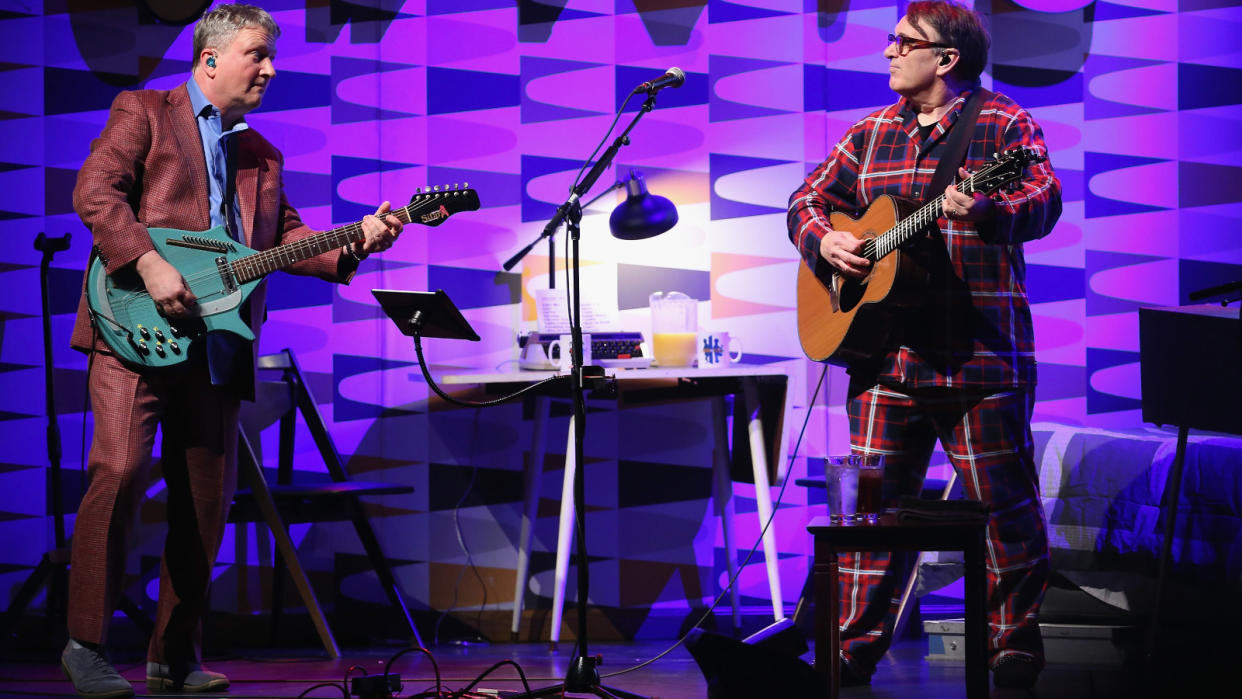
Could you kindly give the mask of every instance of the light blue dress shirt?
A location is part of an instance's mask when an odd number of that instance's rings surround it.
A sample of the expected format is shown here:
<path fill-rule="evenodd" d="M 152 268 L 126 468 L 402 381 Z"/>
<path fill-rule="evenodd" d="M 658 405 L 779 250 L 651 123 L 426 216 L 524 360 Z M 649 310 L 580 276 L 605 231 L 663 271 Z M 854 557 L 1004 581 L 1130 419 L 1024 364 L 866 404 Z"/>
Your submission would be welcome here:
<path fill-rule="evenodd" d="M 235 136 L 250 127 L 242 120 L 227 131 L 223 130 L 220 110 L 209 102 L 192 77 L 186 84 L 202 143 L 208 177 L 210 222 L 213 228 L 224 225 L 235 240 L 243 242 L 244 236 L 238 223 L 241 219 L 239 205 L 235 192 L 236 158 Z M 231 333 L 214 331 L 207 336 L 207 361 L 212 384 L 225 385 L 242 378 L 241 374 L 249 370 L 250 343 Z M 246 360 L 245 366 L 239 366 L 240 360 Z M 245 319 L 247 307 L 241 309 Z"/>
<path fill-rule="evenodd" d="M 235 195 L 236 149 L 231 145 L 237 133 L 250 129 L 247 123 L 240 121 L 227 131 L 223 130 L 220 110 L 209 102 L 194 80 L 187 80 L 187 88 L 201 138 L 209 182 L 209 206 L 212 227 L 225 225 L 233 238 L 240 241 L 244 238 L 238 226 L 240 211 Z M 227 199 L 231 203 L 226 214 L 224 203 Z"/>

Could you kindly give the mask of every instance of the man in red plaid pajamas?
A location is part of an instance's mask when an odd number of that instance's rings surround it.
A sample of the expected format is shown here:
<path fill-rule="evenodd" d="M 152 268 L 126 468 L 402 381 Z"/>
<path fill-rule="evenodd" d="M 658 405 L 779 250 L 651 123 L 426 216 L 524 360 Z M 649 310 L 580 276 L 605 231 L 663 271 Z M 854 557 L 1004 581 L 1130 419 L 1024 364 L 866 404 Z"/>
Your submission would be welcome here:
<path fill-rule="evenodd" d="M 1022 243 L 1049 234 L 1061 212 L 1060 184 L 1048 162 L 1030 165 L 1016 185 L 991 197 L 947 187 L 937 230 L 902 250 L 931 274 L 921 307 L 902 316 L 890 347 L 877 347 L 875 358 L 849 367 L 848 410 L 853 451 L 885 456 L 886 474 L 904 494 L 918 494 L 937 438 L 963 481 L 968 496 L 991 506 L 987 543 L 989 652 L 997 686 L 1032 686 L 1044 662 L 1037 617 L 1049 570 L 1045 519 L 1040 501 L 1029 425 L 1036 380 L 1032 324 L 1026 292 Z M 923 201 L 964 103 L 978 87 L 990 42 L 978 14 L 948 1 L 911 2 L 884 51 L 890 70 L 889 85 L 902 99 L 859 120 L 791 197 L 787 223 L 791 239 L 811 269 L 832 269 L 849 278 L 865 278 L 871 265 L 854 234 L 832 229 L 828 216 L 835 210 L 857 215 L 882 194 Z M 909 559 L 881 553 L 841 557 L 842 684 L 866 684 L 890 643 L 899 581 L 908 569 Z M 1026 111 L 999 92 L 983 100 L 959 178 L 983 167 L 992 154 L 1023 145 L 1047 155 L 1041 130 Z"/>

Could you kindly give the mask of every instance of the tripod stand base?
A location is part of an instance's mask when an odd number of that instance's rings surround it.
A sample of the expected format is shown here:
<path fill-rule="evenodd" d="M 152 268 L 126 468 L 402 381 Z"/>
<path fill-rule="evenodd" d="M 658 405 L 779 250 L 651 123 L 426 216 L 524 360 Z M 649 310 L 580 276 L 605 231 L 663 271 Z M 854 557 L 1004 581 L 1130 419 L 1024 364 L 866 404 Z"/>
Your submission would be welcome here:
<path fill-rule="evenodd" d="M 600 685 L 600 677 L 596 666 L 602 662 L 602 656 L 587 657 L 581 656 L 574 659 L 566 676 L 565 691 L 576 692 L 585 692 Z"/>
<path fill-rule="evenodd" d="M 35 598 L 39 590 L 46 584 L 48 585 L 48 621 L 50 625 L 64 616 L 64 602 L 67 593 L 66 589 L 68 554 L 67 549 L 55 549 L 46 552 L 11 601 L 9 606 L 0 618 L 0 638 L 9 638 L 16 630 L 18 622 L 28 606 Z"/>
<path fill-rule="evenodd" d="M 586 694 L 607 699 L 659 699 L 652 698 L 603 685 L 598 685 L 582 691 L 566 690 L 560 684 L 548 688 L 533 690 L 528 694 L 517 695 L 514 699 L 523 699 L 527 697 L 565 697 L 567 692 L 572 695 Z"/>
<path fill-rule="evenodd" d="M 67 602 L 67 587 L 70 552 L 68 546 L 46 552 L 12 600 L 9 606 L 0 618 L 0 639 L 11 639 L 17 629 L 20 620 L 29 604 L 35 599 L 40 588 L 47 584 L 48 590 L 48 634 L 52 633 L 52 625 L 63 626 Z M 154 631 L 154 622 L 128 597 L 122 594 L 117 603 L 117 609 L 123 612 L 145 635 L 150 636 Z"/>
<path fill-rule="evenodd" d="M 648 697 L 600 684 L 600 676 L 596 668 L 602 661 L 602 656 L 579 656 L 573 660 L 563 683 L 517 695 L 514 699 L 520 699 L 540 697 L 558 697 L 567 694 L 586 694 L 609 699 L 649 699 Z"/>

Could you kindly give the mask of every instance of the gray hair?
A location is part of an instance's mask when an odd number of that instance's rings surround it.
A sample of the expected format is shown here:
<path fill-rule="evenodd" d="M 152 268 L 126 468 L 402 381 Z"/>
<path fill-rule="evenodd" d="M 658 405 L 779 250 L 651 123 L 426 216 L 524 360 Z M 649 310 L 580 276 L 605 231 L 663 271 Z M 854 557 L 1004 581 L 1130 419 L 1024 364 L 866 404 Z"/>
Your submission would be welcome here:
<path fill-rule="evenodd" d="M 280 29 L 268 12 L 260 7 L 239 3 L 221 5 L 207 13 L 196 24 L 193 37 L 193 48 L 194 52 L 192 68 L 196 68 L 203 50 L 209 47 L 223 49 L 231 43 L 241 29 L 251 26 L 262 28 L 273 40 L 280 36 Z"/>

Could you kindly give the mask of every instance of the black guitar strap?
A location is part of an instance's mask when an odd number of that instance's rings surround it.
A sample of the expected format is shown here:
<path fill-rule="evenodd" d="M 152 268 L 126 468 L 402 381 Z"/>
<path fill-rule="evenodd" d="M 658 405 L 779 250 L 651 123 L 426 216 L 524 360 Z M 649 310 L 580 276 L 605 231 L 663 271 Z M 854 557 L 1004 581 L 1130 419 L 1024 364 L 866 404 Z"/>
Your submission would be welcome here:
<path fill-rule="evenodd" d="M 926 192 L 925 202 L 929 202 L 941 195 L 956 175 L 958 167 L 964 162 L 975 124 L 983 103 L 992 97 L 992 92 L 979 86 L 972 93 L 966 102 L 952 129 L 945 147 L 944 155 L 940 160 L 929 187 Z"/>

